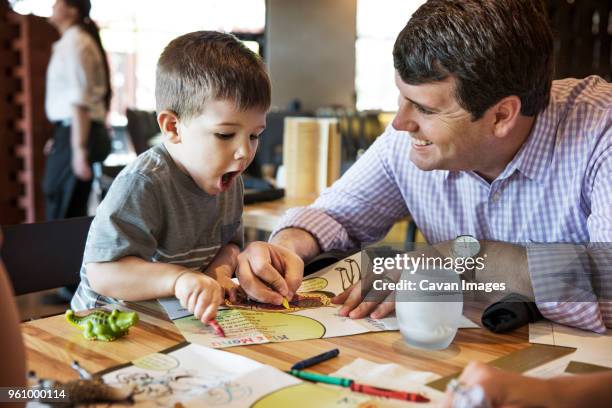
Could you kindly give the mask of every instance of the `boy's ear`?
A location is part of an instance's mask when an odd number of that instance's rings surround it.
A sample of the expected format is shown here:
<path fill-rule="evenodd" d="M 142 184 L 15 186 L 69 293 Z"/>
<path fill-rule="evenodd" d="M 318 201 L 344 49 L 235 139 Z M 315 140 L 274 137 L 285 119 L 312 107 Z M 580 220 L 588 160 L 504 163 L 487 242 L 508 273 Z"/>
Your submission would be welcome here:
<path fill-rule="evenodd" d="M 178 118 L 177 114 L 168 110 L 164 110 L 157 114 L 157 120 L 162 133 L 168 137 L 168 141 L 172 143 L 180 143 L 180 137 L 178 133 Z"/>

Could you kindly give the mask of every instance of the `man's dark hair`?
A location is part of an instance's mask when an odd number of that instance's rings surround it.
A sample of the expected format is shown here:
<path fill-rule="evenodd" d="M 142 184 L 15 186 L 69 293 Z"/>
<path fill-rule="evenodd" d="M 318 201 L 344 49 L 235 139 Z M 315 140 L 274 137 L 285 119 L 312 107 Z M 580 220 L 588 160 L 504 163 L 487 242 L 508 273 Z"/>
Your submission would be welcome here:
<path fill-rule="evenodd" d="M 163 110 L 171 110 L 184 120 L 190 119 L 202 113 L 207 102 L 217 99 L 221 99 L 233 101 L 239 110 L 259 108 L 265 111 L 269 108 L 271 100 L 271 89 L 269 77 L 261 58 L 249 49 L 233 35 L 214 31 L 199 31 L 186 34 L 176 38 L 169 43 L 161 54 L 157 64 L 155 96 L 157 113 Z"/>
<path fill-rule="evenodd" d="M 417 10 L 397 38 L 393 49 L 394 65 L 404 83 L 415 85 L 442 80 L 450 76 L 456 77 L 455 97 L 462 108 L 470 112 L 473 120 L 481 118 L 485 111 L 504 97 L 515 95 L 521 99 L 521 115 L 534 116 L 547 107 L 553 74 L 553 38 L 544 7 L 540 0 L 430 0 Z"/>

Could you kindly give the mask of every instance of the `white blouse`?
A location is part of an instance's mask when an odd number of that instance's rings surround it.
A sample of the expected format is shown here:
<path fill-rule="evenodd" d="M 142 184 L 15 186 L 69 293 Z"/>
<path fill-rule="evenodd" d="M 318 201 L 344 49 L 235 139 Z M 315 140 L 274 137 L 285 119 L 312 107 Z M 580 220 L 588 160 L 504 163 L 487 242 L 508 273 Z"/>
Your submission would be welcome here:
<path fill-rule="evenodd" d="M 78 26 L 74 25 L 67 29 L 59 40 L 53 44 L 52 55 L 47 69 L 45 107 L 48 119 L 52 121 L 59 121 L 70 122 L 74 105 L 88 108 L 92 120 L 104 122 L 106 111 L 104 104 L 104 96 L 106 92 L 106 77 L 101 52 L 92 37 Z"/>

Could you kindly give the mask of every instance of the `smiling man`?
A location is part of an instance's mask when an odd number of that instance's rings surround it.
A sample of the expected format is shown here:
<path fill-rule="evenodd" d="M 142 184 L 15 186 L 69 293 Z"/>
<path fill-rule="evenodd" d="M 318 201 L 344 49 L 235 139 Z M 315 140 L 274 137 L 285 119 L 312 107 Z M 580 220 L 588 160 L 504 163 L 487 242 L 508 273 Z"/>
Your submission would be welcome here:
<path fill-rule="evenodd" d="M 353 248 L 380 240 L 397 220 L 410 215 L 429 243 L 451 245 L 459 235 L 485 244 L 483 249 L 498 262 L 497 274 L 511 279 L 509 290 L 533 285 L 541 312 L 553 320 L 599 332 L 612 325 L 612 308 L 609 296 L 601 296 L 600 289 L 607 287 L 602 274 L 612 265 L 609 247 L 602 252 L 598 245 L 612 240 L 612 86 L 599 77 L 553 81 L 553 39 L 544 9 L 539 1 L 509 0 L 502 1 L 434 0 L 420 6 L 397 38 L 393 52 L 396 85 L 399 91 L 398 111 L 392 123 L 359 160 L 310 207 L 291 209 L 275 231 L 269 244 L 253 243 L 243 252 L 238 275 L 246 291 L 255 299 L 277 303 L 296 292 L 303 271 L 284 267 L 282 260 L 290 250 L 306 261 L 322 251 Z M 564 243 L 581 244 L 594 267 L 578 297 L 563 292 L 574 284 L 551 289 L 553 296 L 543 296 L 535 269 L 548 262 L 545 254 L 535 252 L 520 243 Z M 356 285 L 334 300 L 345 305 L 339 313 L 358 318 L 368 315 L 379 319 L 393 310 L 394 302 L 363 301 L 363 292 Z"/>

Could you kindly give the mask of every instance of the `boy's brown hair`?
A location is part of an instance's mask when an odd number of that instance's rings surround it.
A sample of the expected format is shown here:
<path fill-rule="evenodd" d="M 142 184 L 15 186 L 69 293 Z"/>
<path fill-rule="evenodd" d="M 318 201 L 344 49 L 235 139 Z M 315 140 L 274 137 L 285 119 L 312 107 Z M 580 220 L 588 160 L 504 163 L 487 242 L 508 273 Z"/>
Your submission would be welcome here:
<path fill-rule="evenodd" d="M 163 51 L 158 61 L 156 75 L 156 86 L 155 91 L 157 112 L 169 110 L 177 114 L 180 119 L 187 120 L 202 113 L 207 102 L 217 99 L 234 101 L 239 111 L 254 108 L 268 109 L 270 105 L 271 93 L 270 81 L 264 65 L 260 57 L 250 50 L 233 35 L 212 31 L 197 31 L 180 36 L 170 42 Z"/>

